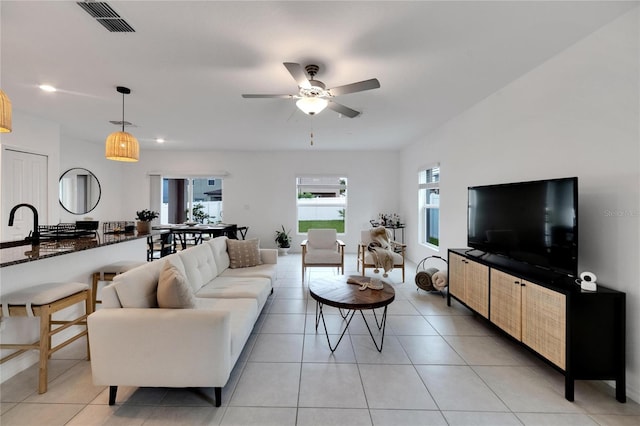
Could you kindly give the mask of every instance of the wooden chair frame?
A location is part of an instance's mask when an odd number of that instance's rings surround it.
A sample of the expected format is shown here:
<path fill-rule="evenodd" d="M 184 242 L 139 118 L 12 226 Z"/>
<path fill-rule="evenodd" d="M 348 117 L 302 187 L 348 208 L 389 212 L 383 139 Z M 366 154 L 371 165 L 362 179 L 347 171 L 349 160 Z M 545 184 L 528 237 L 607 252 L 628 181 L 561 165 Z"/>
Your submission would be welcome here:
<path fill-rule="evenodd" d="M 358 246 L 357 263 L 357 271 L 360 271 L 360 266 L 362 269 L 362 276 L 365 276 L 365 269 L 377 269 L 376 265 L 373 263 L 368 263 L 364 260 L 367 253 L 368 244 L 360 242 Z M 405 263 L 406 245 L 395 241 L 390 242 L 394 249 L 394 251 L 402 256 L 402 263 L 398 264 L 394 263 L 393 268 L 402 268 L 402 282 L 405 283 Z"/>
<path fill-rule="evenodd" d="M 336 240 L 336 250 L 340 253 L 341 257 L 340 263 L 306 263 L 305 259 L 307 252 L 307 248 L 308 240 L 306 239 L 301 242 L 302 252 L 302 280 L 304 283 L 306 272 L 306 267 L 334 267 L 339 268 L 340 273 L 344 275 L 344 253 L 345 243 L 340 240 Z"/>
<path fill-rule="evenodd" d="M 52 354 L 65 347 L 83 336 L 87 336 L 87 359 L 90 359 L 89 341 L 87 323 L 87 318 L 92 312 L 93 301 L 91 289 L 86 289 L 44 305 L 32 305 L 33 316 L 40 318 L 40 337 L 37 342 L 30 344 L 0 344 L 0 349 L 12 349 L 16 351 L 0 359 L 1 364 L 30 350 L 39 350 L 39 376 L 38 393 L 42 394 L 47 391 L 48 381 L 48 362 Z M 73 320 L 52 320 L 53 314 L 68 307 L 81 302 L 85 302 L 85 314 Z M 84 326 L 84 330 L 65 340 L 56 346 L 52 348 L 52 336 L 74 325 Z M 20 316 L 29 316 L 26 305 L 8 305 L 9 317 Z M 54 325 L 60 326 L 53 329 Z"/>

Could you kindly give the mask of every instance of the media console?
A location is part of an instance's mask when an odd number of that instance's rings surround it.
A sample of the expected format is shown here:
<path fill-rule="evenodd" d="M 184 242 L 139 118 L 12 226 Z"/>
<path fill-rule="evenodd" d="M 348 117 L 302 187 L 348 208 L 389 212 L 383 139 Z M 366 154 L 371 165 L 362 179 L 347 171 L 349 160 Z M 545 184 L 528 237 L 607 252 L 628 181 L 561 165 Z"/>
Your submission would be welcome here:
<path fill-rule="evenodd" d="M 598 285 L 596 291 L 591 292 L 583 291 L 571 277 L 559 275 L 550 271 L 513 261 L 505 257 L 468 249 L 449 249 L 448 254 L 449 289 L 446 303 L 450 306 L 452 297 L 528 348 L 565 375 L 565 399 L 574 401 L 574 380 L 615 380 L 616 399 L 620 402 L 626 402 L 625 379 L 625 293 L 617 291 Z"/>

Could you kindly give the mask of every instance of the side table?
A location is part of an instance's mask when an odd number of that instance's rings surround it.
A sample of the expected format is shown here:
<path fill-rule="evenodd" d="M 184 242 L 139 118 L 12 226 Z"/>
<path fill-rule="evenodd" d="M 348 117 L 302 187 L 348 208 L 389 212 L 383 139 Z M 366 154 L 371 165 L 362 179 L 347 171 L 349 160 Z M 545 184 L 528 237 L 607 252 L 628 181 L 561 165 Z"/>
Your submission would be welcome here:
<path fill-rule="evenodd" d="M 328 344 L 332 353 L 336 350 L 348 328 L 356 312 L 360 312 L 371 337 L 377 350 L 381 352 L 383 347 L 388 305 L 395 299 L 395 289 L 384 281 L 382 290 L 373 290 L 369 288 L 361 291 L 359 285 L 346 283 L 350 276 L 338 275 L 314 280 L 309 283 L 310 294 L 316 301 L 316 332 L 321 319 L 323 324 Z M 338 308 L 343 319 L 348 320 L 336 344 L 332 346 L 327 329 L 323 309 L 324 305 Z M 382 333 L 379 346 L 373 334 L 363 311 L 369 309 L 373 310 L 376 326 Z M 375 311 L 378 308 L 384 308 L 380 322 Z M 354 280 L 373 279 L 369 277 L 359 276 L 352 276 Z M 342 309 L 347 310 L 343 315 Z"/>

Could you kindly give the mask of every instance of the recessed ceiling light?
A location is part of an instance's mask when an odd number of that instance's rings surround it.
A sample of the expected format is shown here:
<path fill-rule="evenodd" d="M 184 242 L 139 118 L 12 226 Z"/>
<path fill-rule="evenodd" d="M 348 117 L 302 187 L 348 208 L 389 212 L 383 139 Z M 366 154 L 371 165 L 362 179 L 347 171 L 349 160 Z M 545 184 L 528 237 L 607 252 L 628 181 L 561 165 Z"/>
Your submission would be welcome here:
<path fill-rule="evenodd" d="M 165 142 L 165 139 L 161 138 L 156 138 L 156 142 L 160 144 L 161 144 Z"/>
<path fill-rule="evenodd" d="M 47 92 L 56 92 L 57 90 L 56 88 L 50 85 L 49 85 L 44 84 L 39 86 L 40 89 Z"/>

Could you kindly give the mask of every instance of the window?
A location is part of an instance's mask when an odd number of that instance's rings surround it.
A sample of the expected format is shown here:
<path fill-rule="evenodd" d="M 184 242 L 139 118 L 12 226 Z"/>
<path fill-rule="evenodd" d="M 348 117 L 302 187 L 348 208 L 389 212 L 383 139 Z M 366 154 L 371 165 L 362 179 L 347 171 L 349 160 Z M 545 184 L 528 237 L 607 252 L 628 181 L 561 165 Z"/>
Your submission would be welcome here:
<path fill-rule="evenodd" d="M 440 191 L 439 187 L 440 177 L 440 167 L 439 165 L 419 171 L 419 203 L 420 215 L 419 238 L 420 242 L 436 248 L 439 248 L 439 201 Z"/>
<path fill-rule="evenodd" d="M 222 220 L 222 179 L 202 178 L 163 178 L 162 207 L 160 217 L 161 223 L 182 223 L 186 221 L 194 221 L 202 223 L 214 223 Z"/>
<path fill-rule="evenodd" d="M 335 176 L 303 176 L 296 178 L 298 233 L 306 233 L 309 228 L 333 228 L 339 233 L 345 233 L 345 221 L 347 206 L 347 178 Z"/>

